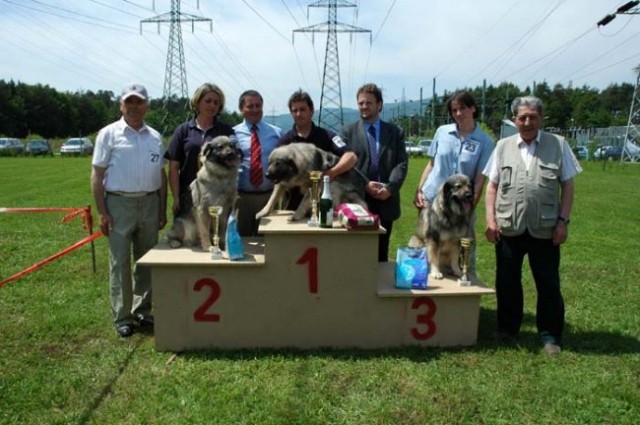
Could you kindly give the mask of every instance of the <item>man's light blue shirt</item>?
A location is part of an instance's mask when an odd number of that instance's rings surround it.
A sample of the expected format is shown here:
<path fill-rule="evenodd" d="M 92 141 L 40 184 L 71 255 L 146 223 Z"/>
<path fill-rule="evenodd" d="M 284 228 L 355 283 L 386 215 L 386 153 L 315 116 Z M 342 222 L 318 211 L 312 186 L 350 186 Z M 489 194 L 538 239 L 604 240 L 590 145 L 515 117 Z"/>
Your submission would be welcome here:
<path fill-rule="evenodd" d="M 243 119 L 243 122 L 233 127 L 238 143 L 239 148 L 242 150 L 243 158 L 240 170 L 238 185 L 238 190 L 242 192 L 266 192 L 273 189 L 273 183 L 264 176 L 267 170 L 268 164 L 268 157 L 277 145 L 282 133 L 281 129 L 262 120 L 256 124 L 258 131 L 258 136 L 260 143 L 263 174 L 263 181 L 259 187 L 253 186 L 250 181 L 251 141 L 251 130 L 252 124 Z"/>

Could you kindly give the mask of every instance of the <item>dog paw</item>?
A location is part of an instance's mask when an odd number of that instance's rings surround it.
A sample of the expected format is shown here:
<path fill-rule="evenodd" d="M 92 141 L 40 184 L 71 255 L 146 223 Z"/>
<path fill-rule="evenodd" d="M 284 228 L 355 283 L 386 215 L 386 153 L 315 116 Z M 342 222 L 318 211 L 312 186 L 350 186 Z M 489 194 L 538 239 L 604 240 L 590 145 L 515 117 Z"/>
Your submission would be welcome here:
<path fill-rule="evenodd" d="M 444 276 L 443 275 L 439 270 L 432 270 L 430 274 L 431 277 L 438 280 L 443 279 Z"/>
<path fill-rule="evenodd" d="M 176 239 L 169 239 L 169 241 L 168 242 L 170 247 L 175 249 L 180 247 L 183 245 L 181 241 Z"/>

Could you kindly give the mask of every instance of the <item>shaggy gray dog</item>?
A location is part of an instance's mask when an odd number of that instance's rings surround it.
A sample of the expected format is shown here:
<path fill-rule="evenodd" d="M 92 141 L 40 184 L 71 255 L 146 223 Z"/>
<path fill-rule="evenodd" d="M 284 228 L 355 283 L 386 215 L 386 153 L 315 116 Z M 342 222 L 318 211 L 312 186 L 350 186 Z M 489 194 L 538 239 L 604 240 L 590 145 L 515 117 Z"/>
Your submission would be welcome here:
<path fill-rule="evenodd" d="M 266 177 L 275 183 L 274 191 L 264 208 L 255 215 L 257 220 L 272 212 L 275 206 L 289 189 L 299 186 L 303 198 L 292 217 L 292 221 L 298 221 L 309 215 L 311 208 L 311 201 L 309 191 L 311 184 L 309 176 L 309 171 L 320 171 L 325 172 L 339 162 L 339 157 L 330 152 L 325 151 L 309 143 L 294 143 L 282 146 L 273 150 L 269 157 Z M 364 198 L 366 179 L 354 168 L 336 177 L 331 183 L 330 189 L 334 206 L 347 202 L 359 204 L 367 208 Z"/>
<path fill-rule="evenodd" d="M 441 187 L 436 197 L 428 207 L 421 209 L 416 232 L 411 238 L 408 245 L 412 247 L 422 247 L 426 246 L 430 265 L 430 276 L 437 279 L 443 279 L 443 273 L 447 267 L 451 269 L 452 273 L 458 277 L 462 275 L 459 264 L 460 250 L 460 238 L 468 236 L 470 231 L 471 218 L 473 211 L 473 186 L 468 176 L 457 174 L 450 177 Z"/>
<path fill-rule="evenodd" d="M 175 220 L 173 226 L 167 235 L 170 246 L 176 248 L 185 245 L 191 246 L 198 244 L 207 252 L 211 245 L 211 217 L 208 207 L 217 206 L 222 208 L 218 221 L 219 221 L 220 248 L 224 250 L 226 230 L 228 218 L 237 201 L 237 182 L 242 155 L 235 139 L 224 136 L 219 136 L 203 144 L 200 154 L 200 161 L 202 165 L 197 174 L 196 179 L 190 184 L 190 190 L 192 201 L 192 207 L 182 212 Z"/>

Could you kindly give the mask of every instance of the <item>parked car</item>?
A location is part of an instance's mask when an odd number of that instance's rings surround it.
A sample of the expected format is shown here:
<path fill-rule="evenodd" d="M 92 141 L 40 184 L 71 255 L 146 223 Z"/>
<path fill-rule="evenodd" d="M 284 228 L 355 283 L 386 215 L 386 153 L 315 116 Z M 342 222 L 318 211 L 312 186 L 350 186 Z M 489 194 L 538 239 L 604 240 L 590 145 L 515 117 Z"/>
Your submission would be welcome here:
<path fill-rule="evenodd" d="M 70 138 L 61 146 L 60 151 L 60 156 L 78 156 L 91 155 L 93 152 L 93 145 L 91 141 L 87 138 Z"/>
<path fill-rule="evenodd" d="M 597 160 L 600 159 L 601 159 L 602 156 L 604 151 L 608 146 L 597 146 L 593 153 L 593 158 Z"/>
<path fill-rule="evenodd" d="M 578 146 L 573 149 L 574 153 L 579 160 L 587 160 L 589 156 L 589 154 L 588 149 L 584 146 Z"/>
<path fill-rule="evenodd" d="M 622 155 L 623 149 L 621 146 L 612 146 L 604 152 L 604 159 L 611 159 L 618 160 L 620 159 Z"/>
<path fill-rule="evenodd" d="M 24 154 L 24 146 L 20 140 L 16 138 L 0 138 L 0 156 L 16 156 Z"/>
<path fill-rule="evenodd" d="M 613 160 L 620 159 L 622 154 L 622 147 L 618 146 L 598 146 L 594 152 L 594 159 L 600 159 L 605 160 L 609 159 Z"/>
<path fill-rule="evenodd" d="M 429 151 L 430 145 L 431 147 L 432 140 L 428 139 L 423 139 L 418 142 L 418 146 L 421 148 L 423 157 L 424 156 L 427 156 Z"/>
<path fill-rule="evenodd" d="M 407 155 L 412 156 L 422 156 L 422 149 L 416 144 L 412 142 L 407 142 L 405 143 L 405 147 Z"/>
<path fill-rule="evenodd" d="M 26 148 L 26 153 L 31 156 L 36 156 L 41 155 L 45 156 L 49 155 L 53 155 L 51 147 L 48 141 L 44 139 L 36 139 L 28 141 Z"/>

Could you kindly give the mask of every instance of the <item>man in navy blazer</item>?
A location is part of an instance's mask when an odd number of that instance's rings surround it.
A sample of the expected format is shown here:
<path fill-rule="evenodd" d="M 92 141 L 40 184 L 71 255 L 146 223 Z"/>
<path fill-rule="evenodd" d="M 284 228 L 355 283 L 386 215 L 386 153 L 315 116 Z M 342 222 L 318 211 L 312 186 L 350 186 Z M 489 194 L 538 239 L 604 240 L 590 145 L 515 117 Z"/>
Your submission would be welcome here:
<path fill-rule="evenodd" d="M 375 84 L 369 83 L 359 88 L 357 95 L 357 103 L 361 119 L 355 123 L 342 127 L 341 138 L 356 154 L 358 158 L 356 166 L 369 180 L 366 189 L 366 201 L 370 211 L 379 215 L 380 223 L 386 230 L 386 234 L 381 234 L 379 238 L 378 255 L 378 261 L 383 262 L 388 261 L 389 243 L 393 222 L 401 216 L 400 199 L 400 190 L 407 173 L 408 162 L 405 146 L 404 131 L 396 125 L 382 121 L 379 116 L 383 105 L 382 92 Z"/>

